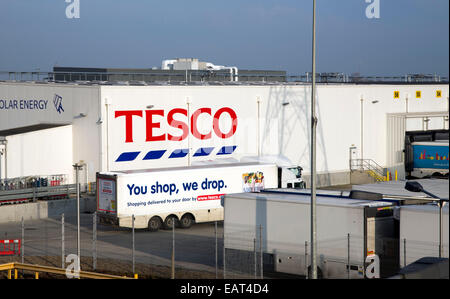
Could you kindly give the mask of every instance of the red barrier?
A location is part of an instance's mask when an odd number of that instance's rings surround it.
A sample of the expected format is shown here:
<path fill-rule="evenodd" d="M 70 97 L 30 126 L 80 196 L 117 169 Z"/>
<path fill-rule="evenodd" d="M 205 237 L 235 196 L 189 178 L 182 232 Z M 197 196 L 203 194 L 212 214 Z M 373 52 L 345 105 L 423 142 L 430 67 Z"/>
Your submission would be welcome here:
<path fill-rule="evenodd" d="M 14 240 L 0 240 L 0 256 L 5 255 L 3 256 L 10 255 L 20 255 L 21 249 L 21 240 L 16 239 Z"/>

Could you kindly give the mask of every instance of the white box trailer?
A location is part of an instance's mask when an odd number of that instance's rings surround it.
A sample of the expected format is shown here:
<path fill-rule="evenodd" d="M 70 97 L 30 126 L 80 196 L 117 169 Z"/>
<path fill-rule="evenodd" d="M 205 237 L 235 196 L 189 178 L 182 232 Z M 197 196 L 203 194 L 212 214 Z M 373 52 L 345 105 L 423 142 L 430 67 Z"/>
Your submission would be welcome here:
<path fill-rule="evenodd" d="M 400 265 L 403 267 L 408 265 L 423 257 L 439 257 L 439 208 L 437 204 L 428 204 L 426 205 L 416 205 L 402 206 L 400 209 Z M 443 257 L 449 258 L 449 213 L 448 202 L 443 206 Z"/>
<path fill-rule="evenodd" d="M 325 196 L 317 195 L 317 257 L 319 278 L 344 278 L 385 277 L 395 274 L 398 269 L 398 234 L 396 238 L 396 222 L 393 215 L 394 207 L 391 203 L 379 201 L 373 202 L 336 196 Z M 248 243 L 242 238 L 262 239 L 263 265 L 264 273 L 271 275 L 290 274 L 304 276 L 310 271 L 310 195 L 281 192 L 265 192 L 258 193 L 243 193 L 224 196 L 224 207 L 225 259 L 245 255 L 252 255 L 254 250 L 249 250 Z M 376 266 L 376 258 L 379 262 L 379 271 L 374 271 Z M 231 261 L 225 264 L 231 272 L 230 266 Z"/>
<path fill-rule="evenodd" d="M 134 228 L 147 228 L 152 231 L 157 231 L 162 225 L 164 229 L 172 228 L 174 218 L 177 224 L 183 228 L 189 228 L 193 222 L 223 221 L 223 208 L 221 204 L 221 197 L 225 194 L 245 192 L 256 192 L 266 188 L 291 185 L 301 181 L 290 169 L 279 167 L 275 164 L 253 163 L 231 163 L 229 164 L 198 166 L 132 171 L 128 171 L 97 173 L 97 210 L 102 221 L 111 222 L 123 227 L 132 227 L 132 215 L 135 219 Z"/>

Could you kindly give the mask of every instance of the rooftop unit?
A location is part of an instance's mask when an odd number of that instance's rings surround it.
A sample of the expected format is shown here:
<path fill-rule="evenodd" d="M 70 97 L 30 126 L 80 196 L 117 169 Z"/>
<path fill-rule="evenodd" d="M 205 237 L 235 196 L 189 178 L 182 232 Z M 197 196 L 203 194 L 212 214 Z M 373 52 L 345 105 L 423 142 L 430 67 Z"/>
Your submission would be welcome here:
<path fill-rule="evenodd" d="M 235 66 L 214 65 L 213 63 L 201 61 L 196 58 L 179 58 L 163 60 L 160 68 L 143 68 L 139 69 L 121 68 L 95 68 L 73 67 L 54 67 L 53 72 L 49 72 L 43 75 L 48 81 L 65 82 L 89 81 L 104 82 L 132 81 L 149 82 L 236 82 L 241 81 L 250 82 L 286 82 L 287 78 L 286 71 L 268 70 L 240 70 Z M 12 75 L 15 79 L 18 74 L 7 72 L 9 80 Z M 19 76 L 21 79 L 28 74 L 21 74 Z"/>
<path fill-rule="evenodd" d="M 228 71 L 230 75 L 230 81 L 238 81 L 238 68 L 234 66 L 229 67 L 221 65 L 215 65 L 209 62 L 200 61 L 196 58 L 179 58 L 175 59 L 163 60 L 161 70 L 180 70 L 211 71 Z"/>

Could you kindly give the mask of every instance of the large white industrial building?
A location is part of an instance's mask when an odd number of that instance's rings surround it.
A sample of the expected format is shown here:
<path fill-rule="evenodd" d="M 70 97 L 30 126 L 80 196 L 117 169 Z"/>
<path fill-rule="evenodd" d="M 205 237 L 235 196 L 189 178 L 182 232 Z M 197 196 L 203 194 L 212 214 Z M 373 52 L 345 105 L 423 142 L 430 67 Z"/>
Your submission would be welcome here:
<path fill-rule="evenodd" d="M 74 179 L 73 163 L 86 164 L 83 180 L 93 182 L 97 171 L 128 170 L 190 165 L 198 161 L 231 158 L 238 160 L 245 156 L 268 155 L 282 155 L 304 168 L 304 174 L 308 176 L 310 169 L 310 116 L 311 88 L 310 84 L 292 83 L 269 84 L 187 85 L 155 84 L 143 86 L 61 83 L 0 82 L 0 135 L 7 140 L 0 145 L 0 178 L 33 175 L 66 174 L 72 183 Z M 448 84 L 349 84 L 318 84 L 317 89 L 317 170 L 320 175 L 319 185 L 348 184 L 350 147 L 356 147 L 355 157 L 374 160 L 383 167 L 401 171 L 403 160 L 402 154 L 405 130 L 448 129 Z"/>

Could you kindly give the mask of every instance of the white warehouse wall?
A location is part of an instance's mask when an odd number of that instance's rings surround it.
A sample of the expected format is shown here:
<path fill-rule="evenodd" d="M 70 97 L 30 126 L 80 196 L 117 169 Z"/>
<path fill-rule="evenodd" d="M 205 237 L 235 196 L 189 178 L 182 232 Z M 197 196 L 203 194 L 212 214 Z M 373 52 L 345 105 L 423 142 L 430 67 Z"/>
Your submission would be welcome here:
<path fill-rule="evenodd" d="M 72 124 L 70 134 L 62 128 L 8 136 L 8 166 L 17 170 L 8 170 L 8 176 L 42 173 L 36 169 L 36 165 L 47 172 L 49 165 L 53 165 L 52 175 L 63 170 L 73 177 L 72 163 L 86 162 L 89 181 L 94 181 L 96 171 L 142 169 L 188 165 L 198 161 L 230 157 L 237 159 L 250 155 L 285 155 L 295 164 L 303 166 L 305 175 L 310 172 L 310 84 L 214 86 L 82 86 L 71 84 L 52 84 L 40 85 L 25 83 L 0 83 L 0 100 L 43 99 L 48 101 L 47 108 L 42 111 L 22 109 L 0 109 L 0 131 L 43 123 L 58 124 L 62 122 Z M 375 160 L 381 166 L 387 166 L 387 113 L 448 111 L 448 85 L 439 84 L 427 85 L 383 85 L 319 84 L 317 88 L 317 168 L 319 173 L 335 173 L 348 172 L 349 147 L 355 144 L 361 156 Z M 205 107 L 211 108 L 211 115 L 204 113 L 199 116 L 197 123 L 200 134 L 212 133 L 210 138 L 203 140 L 193 137 L 191 131 L 184 141 L 146 141 L 146 110 L 164 110 L 164 116 L 154 116 L 154 135 L 168 134 L 179 135 L 183 130 L 168 126 L 167 117 L 170 110 L 177 108 L 189 110 L 189 117 L 198 109 Z M 216 136 L 212 127 L 214 113 L 224 107 L 232 108 L 237 114 L 236 134 L 224 140 Z M 143 117 L 133 116 L 133 142 L 125 142 L 125 117 L 115 117 L 115 111 L 134 110 L 142 111 Z M 39 163 L 25 156 L 34 157 L 27 151 L 32 141 L 39 145 L 46 141 L 55 147 L 45 146 L 36 150 L 42 154 Z M 225 112 L 219 120 L 220 131 L 227 132 L 232 128 L 231 117 Z M 190 154 L 178 159 L 167 159 L 171 151 L 190 147 Z M 145 153 L 155 150 L 166 150 L 165 154 L 160 159 L 144 160 Z M 134 161 L 117 162 L 118 157 L 125 152 L 140 152 Z M 64 113 L 58 113 L 53 102 L 55 93 L 63 98 Z M 201 147 L 215 148 L 209 156 L 194 157 L 193 153 Z M 220 147 L 238 145 L 231 155 L 218 156 L 217 152 Z M 190 125 L 190 118 L 177 113 L 173 118 Z M 429 128 L 439 128 L 440 120 L 432 120 Z M 58 146 L 63 149 L 64 163 L 56 153 Z M 442 90 L 442 98 L 436 98 L 436 90 Z M 399 99 L 394 99 L 394 91 L 400 91 Z M 414 97 L 417 90 L 421 91 L 421 99 Z M 363 123 L 361 123 L 361 106 L 363 110 Z M 67 159 L 69 143 L 71 156 Z M 411 128 L 422 124 L 411 123 Z M 17 158 L 16 166 L 10 165 Z M 83 183 L 87 178 L 81 177 Z M 55 130 L 55 134 L 48 134 Z"/>
<path fill-rule="evenodd" d="M 386 166 L 387 154 L 387 113 L 406 113 L 405 93 L 414 94 L 416 90 L 422 90 L 422 98 L 413 101 L 409 100 L 409 112 L 427 112 L 448 111 L 448 89 L 447 85 L 403 85 L 365 85 L 332 84 L 317 86 L 317 102 L 316 113 L 318 118 L 317 139 L 317 172 L 329 172 L 348 171 L 349 146 L 355 145 L 361 157 L 372 159 L 382 166 Z M 310 98 L 310 86 L 273 86 L 262 92 L 263 106 L 262 110 L 266 118 L 262 131 L 262 148 L 270 148 L 274 151 L 274 143 L 278 149 L 277 153 L 284 154 L 303 167 L 306 173 L 310 172 Z M 270 132 L 275 126 L 278 131 L 278 141 L 268 137 L 264 132 Z M 443 94 L 442 98 L 436 98 L 435 94 L 437 89 L 442 89 Z M 396 90 L 400 90 L 400 99 L 394 99 L 393 95 Z M 439 124 L 439 120 L 433 123 Z"/>
<path fill-rule="evenodd" d="M 101 90 L 102 106 L 102 115 L 107 115 L 106 109 L 108 109 L 108 116 L 102 124 L 102 132 L 103 171 L 112 170 L 142 169 L 177 166 L 188 166 L 191 162 L 218 158 L 215 153 L 223 146 L 238 145 L 235 152 L 229 156 L 238 157 L 257 153 L 257 136 L 255 128 L 248 128 L 251 123 L 254 127 L 257 122 L 257 106 L 254 88 L 244 87 L 184 86 L 139 86 L 135 87 L 107 86 L 102 86 Z M 184 140 L 176 141 L 146 141 L 146 110 L 164 110 L 164 116 L 153 116 L 153 122 L 160 126 L 153 129 L 153 134 L 157 136 L 171 134 L 175 136 L 181 135 L 182 130 L 169 126 L 167 118 L 170 111 L 175 108 L 189 110 L 189 117 L 197 110 L 205 107 L 210 108 L 212 115 L 202 114 L 197 121 L 200 133 L 204 134 L 211 133 L 211 138 L 202 140 L 193 137 L 191 131 Z M 220 108 L 231 107 L 237 114 L 238 122 L 236 134 L 229 138 L 223 139 L 216 136 L 212 128 L 213 116 Z M 115 117 L 115 111 L 137 110 L 142 112 L 142 117 L 137 116 L 133 117 L 133 142 L 125 142 L 125 117 Z M 122 152 L 141 152 L 135 160 L 128 162 L 115 162 Z M 145 154 L 152 150 L 162 150 L 166 151 L 162 158 L 151 160 L 143 160 Z M 220 120 L 220 126 L 225 133 L 231 129 L 231 117 L 225 112 Z M 214 148 L 214 152 L 206 157 L 191 157 L 195 151 L 203 147 Z M 168 158 L 174 150 L 191 148 L 190 155 L 173 159 Z M 191 118 L 179 113 L 174 115 L 174 119 L 188 124 Z"/>
<path fill-rule="evenodd" d="M 76 116 L 81 112 L 85 111 L 84 106 L 86 103 L 97 102 L 99 90 L 99 86 L 85 86 L 71 83 L 65 84 L 50 83 L 46 84 L 22 83 L 6 83 L 0 82 L 0 131 L 14 128 L 18 128 L 43 124 L 71 124 Z M 25 105 L 29 103 L 33 105 Z"/>
<path fill-rule="evenodd" d="M 96 178 L 96 173 L 100 168 L 101 158 L 100 154 L 101 144 L 101 129 L 102 121 L 100 113 L 99 115 L 100 93 L 100 89 L 89 89 L 89 94 L 85 97 L 80 98 L 77 104 L 74 108 L 73 119 L 72 123 L 73 129 L 73 155 L 72 159 L 73 163 L 79 163 L 83 164 L 83 169 L 80 174 L 80 182 L 84 183 L 89 182 L 95 182 Z"/>
<path fill-rule="evenodd" d="M 4 145 L 0 145 L 0 179 L 3 179 L 5 176 L 5 159 L 4 155 L 5 147 Z"/>
<path fill-rule="evenodd" d="M 73 83 L 62 84 L 56 83 L 41 84 L 29 83 L 17 83 L 1 82 L 0 87 L 0 131 L 20 128 L 25 131 L 34 130 L 38 127 L 43 127 L 65 125 L 72 125 L 66 136 L 61 136 L 57 129 L 54 134 L 47 135 L 48 130 L 40 130 L 28 133 L 7 136 L 8 140 L 23 140 L 27 147 L 31 147 L 28 141 L 33 136 L 43 136 L 42 140 L 36 141 L 36 146 L 40 146 L 42 142 L 45 142 L 44 148 L 48 148 L 47 153 L 37 148 L 37 152 L 42 152 L 41 161 L 37 164 L 25 157 L 17 156 L 19 160 L 15 161 L 10 157 L 24 150 L 21 142 L 8 142 L 8 177 L 12 178 L 15 174 L 22 175 L 47 174 L 49 165 L 53 165 L 54 171 L 50 174 L 58 174 L 62 168 L 71 179 L 74 173 L 72 165 L 83 160 L 88 169 L 89 181 L 95 181 L 95 173 L 100 167 L 100 126 L 98 122 L 100 118 L 99 109 L 99 96 L 100 90 L 99 86 L 80 85 Z M 67 153 L 70 145 L 70 158 L 64 160 L 66 164 L 71 166 L 69 170 L 66 166 L 58 166 L 62 160 L 55 154 L 58 148 L 62 148 L 62 152 Z M 29 101 L 40 103 L 40 107 L 24 105 Z M 80 181 L 86 182 L 85 174 L 84 170 Z M 44 166 L 40 172 L 35 165 Z M 54 146 L 51 150 L 47 145 Z M 74 183 L 73 178 L 68 183 Z"/>
<path fill-rule="evenodd" d="M 72 125 L 59 127 L 21 134 L 8 136 L 7 138 L 8 144 L 8 154 L 7 158 L 8 174 L 8 178 L 12 178 L 17 177 L 33 175 L 49 175 L 66 174 L 69 182 L 73 182 L 72 151 Z"/>
<path fill-rule="evenodd" d="M 271 155 L 286 155 L 293 163 L 303 166 L 306 175 L 310 170 L 310 85 L 266 85 L 256 86 L 243 85 L 239 86 L 101 86 L 102 114 L 106 115 L 106 102 L 108 106 L 108 125 L 102 124 L 103 143 L 102 141 L 103 165 L 109 164 L 109 168 L 104 167 L 101 171 L 135 169 L 188 165 L 195 161 L 217 158 L 214 154 L 204 157 L 192 157 L 192 153 L 199 147 L 206 146 L 218 148 L 223 145 L 238 144 L 238 148 L 230 157 L 239 158 L 246 155 L 266 154 Z M 355 145 L 364 158 L 372 159 L 382 166 L 387 166 L 387 113 L 447 111 L 448 85 L 382 85 L 318 84 L 317 89 L 317 115 L 319 120 L 317 132 L 317 168 L 319 173 L 340 172 L 348 171 L 349 146 Z M 238 122 L 237 133 L 225 141 L 214 136 L 207 140 L 198 140 L 189 134 L 187 139 L 180 141 L 146 141 L 146 123 L 145 110 L 164 110 L 164 116 L 154 116 L 154 122 L 158 127 L 153 128 L 154 136 L 170 132 L 176 136 L 182 131 L 167 126 L 167 113 L 174 108 L 189 109 L 190 116 L 197 108 L 208 107 L 212 109 L 212 114 L 222 107 L 231 107 L 236 111 Z M 165 150 L 169 153 L 175 148 L 191 148 L 191 154 L 179 159 L 168 159 L 166 154 L 159 160 L 143 161 L 144 154 L 151 150 Z M 125 143 L 125 117 L 115 117 L 114 112 L 124 110 L 133 110 L 142 111 L 142 117 L 136 116 L 132 117 L 133 131 L 133 142 Z M 212 116 L 205 114 L 198 121 L 200 131 L 204 133 L 211 132 Z M 116 162 L 117 157 L 124 152 L 140 152 L 135 160 L 128 162 Z M 221 123 L 224 132 L 231 128 L 231 120 L 226 118 Z M 421 90 L 421 99 L 411 98 L 417 90 Z M 178 119 L 187 122 L 188 117 L 178 114 Z M 442 90 L 442 98 L 436 98 L 436 90 Z M 394 91 L 400 91 L 399 99 L 394 99 Z M 406 94 L 410 95 L 406 107 Z M 363 118 L 361 124 L 361 105 Z"/>

